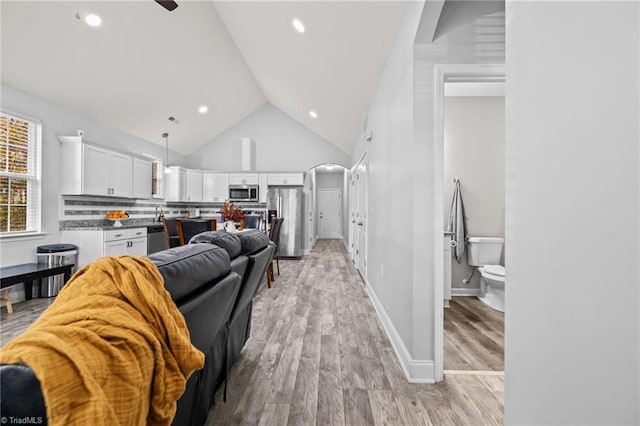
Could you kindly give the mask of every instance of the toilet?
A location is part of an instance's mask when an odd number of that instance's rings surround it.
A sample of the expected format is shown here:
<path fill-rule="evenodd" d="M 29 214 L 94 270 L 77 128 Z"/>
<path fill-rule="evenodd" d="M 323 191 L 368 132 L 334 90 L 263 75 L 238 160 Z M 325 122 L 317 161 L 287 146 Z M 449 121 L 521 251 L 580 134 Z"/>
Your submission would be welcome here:
<path fill-rule="evenodd" d="M 492 308 L 501 312 L 505 312 L 505 268 L 500 263 L 504 246 L 504 239 L 496 237 L 469 237 L 467 242 L 468 248 L 467 254 L 468 260 L 468 264 L 477 268 L 481 275 L 481 284 L 479 299 Z"/>

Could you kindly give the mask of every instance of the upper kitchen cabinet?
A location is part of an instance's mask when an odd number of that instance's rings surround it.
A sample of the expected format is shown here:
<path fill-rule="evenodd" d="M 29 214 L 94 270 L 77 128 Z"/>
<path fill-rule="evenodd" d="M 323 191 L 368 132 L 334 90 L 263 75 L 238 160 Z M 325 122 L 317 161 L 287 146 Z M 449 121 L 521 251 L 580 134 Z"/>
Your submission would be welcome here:
<path fill-rule="evenodd" d="M 229 185 L 259 185 L 259 173 L 230 173 L 229 176 Z"/>
<path fill-rule="evenodd" d="M 133 160 L 131 156 L 82 142 L 82 137 L 58 137 L 61 144 L 60 170 L 61 178 L 61 194 L 93 195 L 131 198 L 133 193 Z M 149 168 L 149 182 L 151 177 Z"/>
<path fill-rule="evenodd" d="M 186 196 L 186 201 L 191 202 L 203 202 L 203 172 L 199 170 L 186 170 L 186 177 L 187 181 L 186 188 L 187 193 Z"/>
<path fill-rule="evenodd" d="M 177 166 L 169 167 L 170 172 L 164 175 L 165 185 L 165 200 L 169 202 L 183 201 L 187 201 L 187 170 Z"/>
<path fill-rule="evenodd" d="M 224 202 L 229 196 L 228 190 L 229 184 L 229 174 L 223 173 L 204 172 L 203 175 L 204 197 L 204 201 L 209 202 Z"/>
<path fill-rule="evenodd" d="M 303 173 L 268 173 L 268 185 L 275 186 L 302 186 L 304 183 L 304 177 Z"/>
<path fill-rule="evenodd" d="M 184 169 L 178 166 L 173 166 L 169 168 L 172 171 L 164 176 L 166 192 L 165 193 L 165 200 L 169 202 L 203 202 L 203 172 L 199 170 Z"/>
<path fill-rule="evenodd" d="M 133 167 L 132 190 L 132 196 L 135 198 L 144 199 L 148 199 L 152 197 L 152 163 L 153 162 L 137 158 L 133 158 Z"/>

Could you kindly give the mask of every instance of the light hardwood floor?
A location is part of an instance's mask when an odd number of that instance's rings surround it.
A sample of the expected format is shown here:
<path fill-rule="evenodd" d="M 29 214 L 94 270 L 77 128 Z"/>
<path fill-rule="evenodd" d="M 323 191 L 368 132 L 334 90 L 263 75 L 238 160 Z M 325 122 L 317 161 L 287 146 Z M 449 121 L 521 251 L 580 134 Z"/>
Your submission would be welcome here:
<path fill-rule="evenodd" d="M 475 375 L 447 375 L 444 382 L 433 385 L 408 383 L 365 290 L 363 282 L 339 240 L 320 240 L 309 256 L 299 260 L 280 260 L 281 271 L 272 289 L 263 288 L 254 301 L 252 334 L 230 374 L 227 403 L 222 401 L 222 392 L 217 393 L 215 406 L 210 413 L 207 426 L 248 424 L 277 425 L 315 424 L 320 425 L 480 425 L 503 424 L 503 378 L 499 376 Z"/>
<path fill-rule="evenodd" d="M 493 371 L 504 371 L 504 314 L 491 308 L 474 297 L 452 297 L 450 307 L 444 310 L 444 370 L 470 370 Z"/>
<path fill-rule="evenodd" d="M 37 298 L 31 300 L 13 304 L 14 312 L 10 314 L 7 313 L 6 308 L 2 308 L 0 314 L 0 348 L 9 341 L 20 334 L 39 317 L 44 310 L 53 302 L 54 298 Z"/>
<path fill-rule="evenodd" d="M 446 375 L 443 382 L 433 385 L 408 383 L 365 290 L 363 282 L 339 240 L 320 240 L 310 255 L 300 260 L 280 260 L 280 272 L 271 290 L 264 286 L 254 300 L 252 334 L 230 374 L 227 403 L 222 401 L 222 391 L 216 395 L 216 406 L 210 411 L 207 426 L 251 424 L 269 425 L 306 424 L 329 425 L 491 425 L 503 423 L 503 378 L 499 376 L 475 375 Z M 0 315 L 0 332 L 3 344 L 24 330 L 49 304 L 49 298 L 15 304 L 16 313 L 7 315 L 4 309 Z"/>

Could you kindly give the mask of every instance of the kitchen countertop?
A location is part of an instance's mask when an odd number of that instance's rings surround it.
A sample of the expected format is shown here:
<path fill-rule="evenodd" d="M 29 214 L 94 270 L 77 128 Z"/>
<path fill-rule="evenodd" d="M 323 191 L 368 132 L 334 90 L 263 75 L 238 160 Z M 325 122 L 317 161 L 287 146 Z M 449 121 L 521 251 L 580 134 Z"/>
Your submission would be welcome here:
<path fill-rule="evenodd" d="M 140 219 L 133 219 L 121 220 L 123 227 L 114 227 L 114 221 L 102 220 L 68 220 L 59 222 L 59 230 L 104 230 L 117 229 L 140 228 L 161 228 L 163 227 L 162 223 L 149 218 L 142 218 Z"/>

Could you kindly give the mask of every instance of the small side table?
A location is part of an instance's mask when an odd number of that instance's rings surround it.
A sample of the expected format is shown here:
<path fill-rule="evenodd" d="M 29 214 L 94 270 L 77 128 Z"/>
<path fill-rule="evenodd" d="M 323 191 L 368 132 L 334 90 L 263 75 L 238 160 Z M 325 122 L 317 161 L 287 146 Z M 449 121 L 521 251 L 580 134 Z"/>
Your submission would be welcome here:
<path fill-rule="evenodd" d="M 66 283 L 70 278 L 74 264 L 67 264 L 53 267 L 49 267 L 46 263 L 27 263 L 23 264 L 10 266 L 0 268 L 0 289 L 4 289 L 3 294 L 0 299 L 6 303 L 7 310 L 10 314 L 14 311 L 10 300 L 8 287 L 21 283 L 25 283 L 25 299 L 28 300 L 32 299 L 32 286 L 35 281 L 44 278 L 60 274 L 64 274 L 64 282 Z"/>

